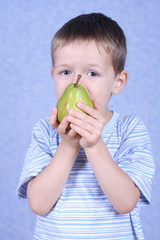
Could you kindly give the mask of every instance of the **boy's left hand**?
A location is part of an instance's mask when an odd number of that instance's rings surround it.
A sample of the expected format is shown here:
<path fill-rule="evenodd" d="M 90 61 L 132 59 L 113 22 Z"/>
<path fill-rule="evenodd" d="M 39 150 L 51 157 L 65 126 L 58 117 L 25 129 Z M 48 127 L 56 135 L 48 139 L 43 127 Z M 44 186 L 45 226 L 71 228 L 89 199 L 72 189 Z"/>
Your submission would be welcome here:
<path fill-rule="evenodd" d="M 71 128 L 75 130 L 81 137 L 80 142 L 81 147 L 85 148 L 89 148 L 95 146 L 98 142 L 100 140 L 102 131 L 106 121 L 100 110 L 100 105 L 96 102 L 94 100 L 94 108 L 90 107 L 85 104 L 81 102 L 78 102 L 77 105 L 78 108 L 85 112 L 85 113 L 74 110 L 73 109 L 69 110 L 69 116 L 68 114 L 67 119 L 71 124 Z"/>

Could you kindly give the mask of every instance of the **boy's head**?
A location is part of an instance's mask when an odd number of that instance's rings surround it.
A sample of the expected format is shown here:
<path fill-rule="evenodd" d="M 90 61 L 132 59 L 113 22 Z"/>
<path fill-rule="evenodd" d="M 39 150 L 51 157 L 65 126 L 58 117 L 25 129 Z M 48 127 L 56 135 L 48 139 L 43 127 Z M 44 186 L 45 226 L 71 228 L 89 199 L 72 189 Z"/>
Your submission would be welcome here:
<path fill-rule="evenodd" d="M 124 68 L 127 50 L 126 43 L 126 39 L 123 31 L 120 27 L 115 21 L 108 17 L 100 13 L 92 13 L 88 14 L 84 14 L 72 19 L 62 26 L 62 27 L 55 35 L 52 41 L 51 46 L 51 51 L 52 63 L 54 66 L 54 51 L 59 47 L 61 47 L 71 42 L 78 40 L 86 41 L 90 41 L 94 40 L 98 46 L 102 46 L 110 55 L 113 68 L 116 75 L 121 72 Z"/>
<path fill-rule="evenodd" d="M 107 17 L 102 14 L 96 13 L 88 14 L 81 15 L 69 21 L 56 33 L 52 41 L 52 64 L 51 75 L 53 79 L 57 100 L 61 96 L 67 86 L 71 83 L 75 82 L 78 74 L 82 75 L 80 83 L 82 85 L 87 89 L 90 96 L 93 101 L 98 101 L 101 110 L 103 111 L 104 115 L 108 113 L 108 105 L 112 94 L 118 94 L 124 87 L 127 81 L 127 72 L 123 70 L 126 56 L 126 40 L 123 32 L 116 22 Z"/>

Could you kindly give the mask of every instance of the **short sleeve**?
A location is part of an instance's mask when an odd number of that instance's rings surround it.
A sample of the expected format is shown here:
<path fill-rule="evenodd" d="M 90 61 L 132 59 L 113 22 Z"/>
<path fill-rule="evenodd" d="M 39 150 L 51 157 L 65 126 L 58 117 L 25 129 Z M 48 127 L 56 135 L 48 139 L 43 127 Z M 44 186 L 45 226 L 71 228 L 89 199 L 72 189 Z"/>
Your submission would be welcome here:
<path fill-rule="evenodd" d="M 145 205 L 150 203 L 151 199 L 151 189 L 153 177 L 155 169 L 154 163 L 150 138 L 147 130 L 143 122 L 135 117 L 133 117 L 127 120 L 126 120 L 122 130 L 122 138 L 121 145 L 117 153 L 116 157 L 116 161 L 119 167 L 129 175 L 132 180 L 141 192 L 140 198 L 138 202 L 139 205 Z"/>
<path fill-rule="evenodd" d="M 27 198 L 27 186 L 30 179 L 38 175 L 49 163 L 52 157 L 52 154 L 48 143 L 49 135 L 49 125 L 46 121 L 42 120 L 40 120 L 35 126 L 33 129 L 32 134 L 31 144 L 30 144 L 25 158 L 24 163 L 22 170 L 20 179 L 17 190 L 18 196 L 21 198 Z"/>

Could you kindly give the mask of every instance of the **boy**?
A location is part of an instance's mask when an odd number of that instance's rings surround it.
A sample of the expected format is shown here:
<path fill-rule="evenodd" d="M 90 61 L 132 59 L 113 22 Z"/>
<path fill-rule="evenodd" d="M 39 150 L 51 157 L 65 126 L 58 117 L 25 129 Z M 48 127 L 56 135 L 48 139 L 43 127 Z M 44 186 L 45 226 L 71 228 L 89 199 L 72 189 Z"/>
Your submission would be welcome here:
<path fill-rule="evenodd" d="M 126 54 L 126 40 L 123 32 L 116 22 L 102 14 L 94 13 L 80 15 L 66 23 L 54 36 L 51 47 L 52 65 L 51 74 L 54 82 L 57 101 L 69 84 L 75 82 L 78 74 L 82 75 L 80 82 L 87 90 L 94 104 L 94 109 L 81 102 L 77 103 L 78 108 L 85 112 L 81 112 L 71 109 L 61 123 L 57 123 L 57 109 L 53 107 L 49 119 L 41 119 L 33 129 L 32 141 L 26 157 L 18 189 L 19 197 L 28 198 L 30 207 L 37 215 L 37 220 L 34 239 L 48 240 L 57 239 L 117 239 L 144 239 L 140 223 L 139 214 L 140 207 L 150 202 L 150 189 L 154 171 L 154 166 L 151 149 L 150 139 L 143 123 L 135 116 L 121 116 L 117 113 L 110 111 L 108 105 L 112 94 L 118 94 L 123 88 L 127 81 L 127 73 L 124 69 Z M 65 130 L 70 122 L 71 130 Z"/>

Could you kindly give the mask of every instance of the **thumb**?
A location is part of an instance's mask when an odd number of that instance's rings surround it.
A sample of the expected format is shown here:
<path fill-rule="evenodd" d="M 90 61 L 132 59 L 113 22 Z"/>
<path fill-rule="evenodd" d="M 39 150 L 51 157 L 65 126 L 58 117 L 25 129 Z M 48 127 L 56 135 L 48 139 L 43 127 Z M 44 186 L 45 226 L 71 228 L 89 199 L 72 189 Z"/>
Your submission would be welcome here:
<path fill-rule="evenodd" d="M 57 128 L 58 124 L 57 119 L 57 108 L 53 107 L 51 111 L 51 113 L 49 119 L 49 123 L 52 127 Z"/>

